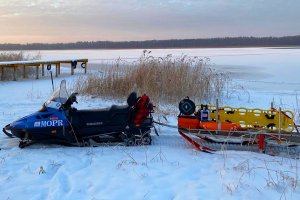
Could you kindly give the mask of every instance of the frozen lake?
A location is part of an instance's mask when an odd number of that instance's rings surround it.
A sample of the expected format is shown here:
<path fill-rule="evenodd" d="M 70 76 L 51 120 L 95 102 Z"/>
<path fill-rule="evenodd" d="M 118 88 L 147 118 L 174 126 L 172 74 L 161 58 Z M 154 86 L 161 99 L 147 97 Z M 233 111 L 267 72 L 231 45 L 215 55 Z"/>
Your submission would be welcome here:
<path fill-rule="evenodd" d="M 238 78 L 250 81 L 260 81 L 267 84 L 269 82 L 277 83 L 280 88 L 285 89 L 283 85 L 288 85 L 288 90 L 300 90 L 299 70 L 300 68 L 300 49 L 294 48 L 292 49 L 282 48 L 206 48 L 204 49 L 153 49 L 151 54 L 156 57 L 172 54 L 174 57 L 178 57 L 182 55 L 196 56 L 201 57 L 207 57 L 211 59 L 211 63 L 215 65 L 216 68 L 220 70 L 232 72 L 236 74 L 235 78 Z M 62 50 L 40 51 L 43 59 L 61 59 L 84 58 L 88 58 L 92 64 L 120 58 L 127 60 L 136 60 L 141 56 L 143 49 L 134 49 L 132 50 Z M 27 53 L 36 54 L 33 50 Z"/>
<path fill-rule="evenodd" d="M 240 85 L 243 90 L 238 91 L 241 104 L 254 104 L 256 106 L 261 106 L 266 107 L 266 102 L 270 102 L 273 98 L 282 105 L 288 105 L 292 108 L 297 108 L 296 93 L 300 91 L 300 48 L 205 48 L 203 49 L 153 49 L 151 54 L 156 57 L 162 57 L 170 54 L 174 57 L 178 57 L 182 55 L 205 57 L 210 58 L 212 66 L 217 70 L 231 73 L 234 82 Z M 94 64 L 112 61 L 119 58 L 130 61 L 138 59 L 142 54 L 143 49 L 133 49 L 131 50 L 58 50 L 40 51 L 43 59 L 61 59 L 84 58 L 88 58 L 90 63 Z M 38 51 L 24 51 L 29 54 L 35 55 Z M 237 101 L 229 103 L 239 104 Z"/>

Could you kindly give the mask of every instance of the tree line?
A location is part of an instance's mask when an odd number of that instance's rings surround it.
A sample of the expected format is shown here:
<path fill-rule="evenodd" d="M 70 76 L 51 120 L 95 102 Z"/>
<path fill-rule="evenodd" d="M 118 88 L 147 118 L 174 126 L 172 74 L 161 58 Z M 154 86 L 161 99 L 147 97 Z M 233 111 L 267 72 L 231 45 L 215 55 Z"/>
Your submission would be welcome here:
<path fill-rule="evenodd" d="M 36 43 L 18 44 L 14 44 L 8 43 L 0 44 L 0 50 L 46 50 L 69 49 L 134 49 L 139 48 L 144 49 L 167 48 L 203 48 L 232 47 L 259 47 L 268 46 L 272 47 L 289 46 L 300 46 L 300 35 L 295 36 L 273 37 L 227 37 L 219 38 L 197 39 L 181 39 L 159 40 L 135 41 L 123 41 L 119 42 L 109 41 L 83 41 L 71 43 Z"/>

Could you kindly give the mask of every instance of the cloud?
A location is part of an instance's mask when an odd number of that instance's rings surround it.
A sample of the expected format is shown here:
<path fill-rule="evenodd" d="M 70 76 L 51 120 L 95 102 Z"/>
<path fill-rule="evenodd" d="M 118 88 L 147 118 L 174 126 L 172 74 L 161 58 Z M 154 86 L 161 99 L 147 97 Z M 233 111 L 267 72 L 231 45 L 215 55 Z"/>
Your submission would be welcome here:
<path fill-rule="evenodd" d="M 219 36 L 265 36 L 272 35 L 276 36 L 300 34 L 300 24 L 298 20 L 300 16 L 298 9 L 300 6 L 300 1 L 294 0 L 288 0 L 284 1 L 278 0 L 229 0 L 154 0 L 150 1 L 142 0 L 74 0 L 70 1 L 58 0 L 1 0 L 0 9 L 0 26 L 5 27 L 0 33 L 0 42 L 12 41 L 11 37 L 18 38 L 24 42 L 50 42 L 59 41 L 57 42 L 84 40 L 132 40 L 155 39 L 182 38 L 216 37 Z M 39 40 L 43 37 L 43 41 Z"/>

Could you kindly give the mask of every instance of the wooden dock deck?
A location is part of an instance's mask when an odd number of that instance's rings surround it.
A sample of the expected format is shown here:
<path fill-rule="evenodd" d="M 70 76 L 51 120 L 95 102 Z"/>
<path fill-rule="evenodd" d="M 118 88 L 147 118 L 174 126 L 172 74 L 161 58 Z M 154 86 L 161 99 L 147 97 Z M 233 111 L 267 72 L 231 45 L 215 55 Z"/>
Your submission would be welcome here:
<path fill-rule="evenodd" d="M 16 71 L 18 67 L 22 67 L 23 69 L 23 78 L 26 78 L 26 67 L 34 67 L 36 68 L 35 73 L 35 78 L 39 80 L 39 71 L 41 67 L 41 75 L 45 77 L 45 66 L 48 70 L 52 70 L 50 69 L 55 66 L 55 75 L 57 78 L 60 74 L 61 63 L 62 64 L 70 64 L 71 71 L 70 69 L 71 76 L 72 75 L 74 75 L 74 69 L 78 66 L 76 65 L 80 64 L 79 68 L 80 67 L 84 69 L 84 73 L 88 72 L 87 71 L 87 67 L 88 59 L 74 59 L 70 60 L 43 60 L 23 61 L 10 61 L 0 62 L 1 75 L 0 80 L 4 80 L 4 68 L 13 68 L 13 80 L 15 81 L 17 80 L 16 75 Z"/>

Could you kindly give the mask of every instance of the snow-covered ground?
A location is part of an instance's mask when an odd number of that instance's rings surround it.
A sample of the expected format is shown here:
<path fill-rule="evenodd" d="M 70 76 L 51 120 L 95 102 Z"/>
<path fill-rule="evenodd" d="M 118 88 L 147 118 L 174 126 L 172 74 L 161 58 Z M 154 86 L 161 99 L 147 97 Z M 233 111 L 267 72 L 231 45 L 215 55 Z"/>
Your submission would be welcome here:
<path fill-rule="evenodd" d="M 145 147 L 106 146 L 93 148 L 87 147 L 81 148 L 52 145 L 36 145 L 23 149 L 19 149 L 17 140 L 8 139 L 4 134 L 0 134 L 0 195 L 0 199 L 114 199 L 236 199 L 300 199 L 299 160 L 270 156 L 253 152 L 221 151 L 214 154 L 201 153 L 196 151 L 180 137 L 175 129 L 164 127 L 159 127 L 160 137 L 153 134 L 153 145 Z M 16 82 L 0 82 L 0 127 L 39 109 L 51 92 L 51 81 L 47 78 L 39 80 L 20 80 Z M 261 86 L 258 91 L 243 78 L 241 82 L 247 90 L 237 89 L 238 95 L 233 95 L 226 102 L 231 104 L 257 107 L 261 106 L 267 107 L 274 96 L 278 103 L 291 109 L 296 106 L 295 97 L 291 95 L 294 88 L 287 87 L 283 89 L 289 95 L 278 93 L 273 83 L 273 92 L 266 93 Z M 126 102 L 110 101 L 86 97 L 80 97 L 77 108 L 103 108 L 115 103 L 121 104 Z M 55 85 L 59 84 L 60 80 L 66 79 L 70 89 L 76 76 L 55 78 Z M 168 116 L 168 123 L 176 124 L 176 116 Z M 298 80 L 286 78 L 283 83 L 292 82 L 298 85 Z M 256 73 L 255 82 L 262 74 Z M 42 59 L 62 59 L 57 57 L 53 58 L 46 57 Z M 299 76 L 299 74 L 291 74 L 291 76 Z M 255 64 L 249 61 L 250 65 Z M 238 68 L 236 72 L 241 72 Z M 254 71 L 249 69 L 249 73 Z"/>

